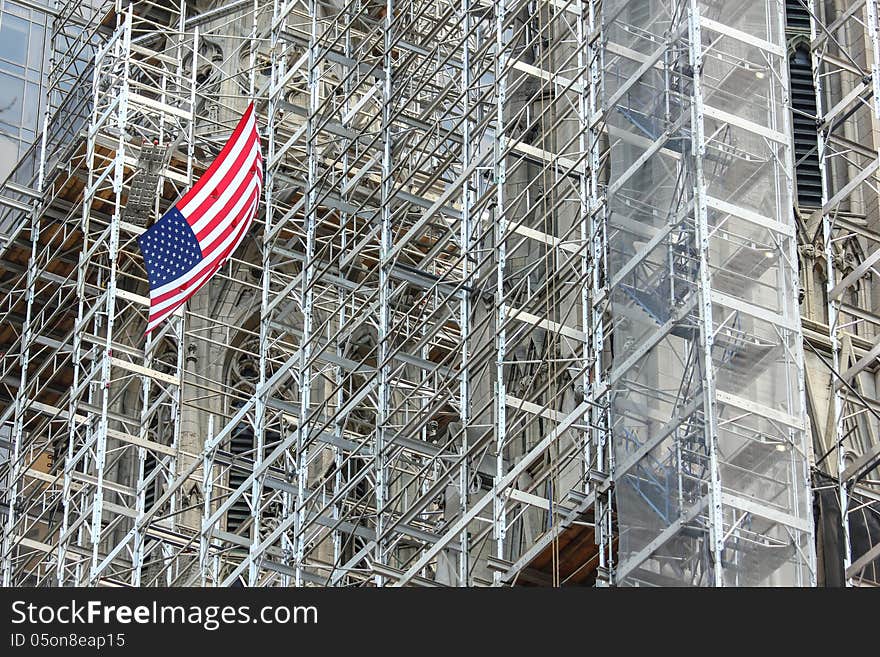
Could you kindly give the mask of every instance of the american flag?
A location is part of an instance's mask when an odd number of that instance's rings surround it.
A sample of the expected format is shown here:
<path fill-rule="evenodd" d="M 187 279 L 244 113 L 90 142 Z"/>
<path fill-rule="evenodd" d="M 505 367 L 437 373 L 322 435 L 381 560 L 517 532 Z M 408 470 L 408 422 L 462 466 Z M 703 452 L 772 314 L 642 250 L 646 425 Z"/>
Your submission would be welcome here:
<path fill-rule="evenodd" d="M 144 258 L 150 287 L 150 312 L 146 333 L 150 332 L 199 290 L 228 259 L 242 241 L 257 211 L 262 185 L 262 157 L 252 102 L 218 156 L 192 188 L 152 226 L 137 239 Z"/>

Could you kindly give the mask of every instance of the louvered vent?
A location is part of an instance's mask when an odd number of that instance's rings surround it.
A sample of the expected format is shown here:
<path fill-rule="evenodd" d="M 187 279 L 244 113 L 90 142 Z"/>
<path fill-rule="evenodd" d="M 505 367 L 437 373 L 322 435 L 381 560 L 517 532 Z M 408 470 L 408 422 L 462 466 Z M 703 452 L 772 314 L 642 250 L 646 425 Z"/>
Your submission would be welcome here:
<path fill-rule="evenodd" d="M 230 440 L 230 451 L 233 457 L 247 455 L 245 459 L 253 459 L 254 435 L 251 425 L 247 422 L 241 422 L 232 432 Z M 227 512 L 227 530 L 234 533 L 250 518 L 250 509 L 244 496 L 241 496 L 232 504 Z M 235 490 L 249 477 L 249 460 L 240 459 L 237 467 L 231 467 L 229 475 L 229 490 Z"/>
<path fill-rule="evenodd" d="M 817 127 L 815 117 L 817 112 L 815 90 L 813 81 L 810 56 L 806 47 L 798 47 L 789 58 L 789 65 L 792 95 L 793 132 L 794 142 L 794 156 L 796 164 L 796 184 L 798 205 L 802 208 L 815 208 L 821 205 L 822 192 L 817 145 Z"/>
<path fill-rule="evenodd" d="M 810 28 L 809 13 L 805 5 L 806 0 L 786 0 L 785 4 L 786 16 L 786 31 L 791 34 L 796 33 L 800 33 L 809 34 Z"/>
<path fill-rule="evenodd" d="M 144 492 L 144 509 L 151 509 L 155 504 L 157 498 L 156 494 L 156 490 L 158 483 L 163 477 L 157 476 L 146 488 Z M 146 450 L 144 465 L 144 477 L 147 478 L 158 465 L 157 459 L 152 451 Z"/>

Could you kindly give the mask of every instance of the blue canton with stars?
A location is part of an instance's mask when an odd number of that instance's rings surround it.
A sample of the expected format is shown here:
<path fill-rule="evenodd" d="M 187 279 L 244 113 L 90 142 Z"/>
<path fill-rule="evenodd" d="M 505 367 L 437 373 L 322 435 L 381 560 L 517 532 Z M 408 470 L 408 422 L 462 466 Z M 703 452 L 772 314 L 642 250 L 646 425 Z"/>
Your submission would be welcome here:
<path fill-rule="evenodd" d="M 159 287 L 177 278 L 188 271 L 202 259 L 201 248 L 193 231 L 179 210 L 174 206 L 157 222 L 137 239 L 144 258 L 151 289 Z"/>

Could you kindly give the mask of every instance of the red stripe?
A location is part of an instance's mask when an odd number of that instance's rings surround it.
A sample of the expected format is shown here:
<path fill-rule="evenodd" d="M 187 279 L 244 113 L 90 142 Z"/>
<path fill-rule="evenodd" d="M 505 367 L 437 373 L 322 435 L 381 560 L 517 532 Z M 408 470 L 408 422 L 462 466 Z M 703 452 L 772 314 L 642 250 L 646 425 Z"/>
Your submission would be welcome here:
<path fill-rule="evenodd" d="M 219 269 L 220 265 L 215 264 L 207 270 L 207 274 L 200 284 L 188 292 L 174 305 L 164 309 L 155 315 L 150 315 L 150 322 L 154 321 L 155 317 L 172 313 L 178 308 L 185 303 L 209 281 Z"/>
<path fill-rule="evenodd" d="M 251 180 L 246 175 L 237 191 L 231 195 L 229 199 L 212 220 L 196 234 L 196 239 L 201 243 L 216 227 L 220 222 L 228 220 L 227 215 L 238 200 L 240 195 L 247 187 Z M 253 165 L 260 181 L 259 186 L 262 184 L 262 178 L 261 159 L 258 154 Z M 195 222 L 205 212 L 199 212 L 187 217 L 188 223 L 192 226 Z M 207 204 L 203 204 L 199 209 L 200 210 Z"/>
<path fill-rule="evenodd" d="M 243 131 L 246 124 L 251 114 L 254 110 L 254 104 L 251 102 L 233 132 L 232 135 L 218 156 L 196 183 L 183 197 L 177 205 L 178 208 L 189 202 L 200 190 L 204 186 L 226 157 L 231 150 L 237 139 Z"/>
<path fill-rule="evenodd" d="M 241 222 L 242 229 L 241 234 L 235 237 L 219 256 L 217 267 L 221 266 L 225 260 L 239 245 L 244 234 L 250 226 L 259 206 L 259 196 L 257 196 L 257 200 L 251 212 L 250 217 L 243 222 Z"/>
<path fill-rule="evenodd" d="M 251 208 L 255 197 L 258 197 L 261 191 L 258 185 L 251 193 L 245 202 L 242 208 L 236 217 L 229 221 L 218 237 L 207 248 L 203 250 L 203 258 L 206 258 L 214 252 L 228 235 L 241 223 L 242 218 L 246 217 Z"/>
<path fill-rule="evenodd" d="M 194 295 L 216 272 L 216 268 L 214 268 L 209 275 L 203 282 L 203 283 L 189 292 L 174 305 L 164 309 L 158 313 L 149 315 L 148 323 L 152 322 L 160 315 L 164 317 L 174 312 Z"/>
<path fill-rule="evenodd" d="M 245 146 L 236 158 L 233 164 L 226 173 L 224 177 L 220 180 L 206 199 L 195 208 L 186 217 L 187 222 L 192 226 L 211 208 L 218 197 L 224 192 L 238 172 L 246 165 L 249 165 L 249 161 L 252 157 L 252 150 L 259 137 L 255 130 L 250 136 Z M 178 209 L 186 206 L 184 201 L 178 204 Z"/>

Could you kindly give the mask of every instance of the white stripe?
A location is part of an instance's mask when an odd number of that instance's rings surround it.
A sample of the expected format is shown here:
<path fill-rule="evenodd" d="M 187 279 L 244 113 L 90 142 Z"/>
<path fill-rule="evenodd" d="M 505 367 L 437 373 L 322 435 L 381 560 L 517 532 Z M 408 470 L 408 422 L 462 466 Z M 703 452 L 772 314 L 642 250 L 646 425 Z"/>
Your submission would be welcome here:
<path fill-rule="evenodd" d="M 201 188 L 197 194 L 180 210 L 185 217 L 190 213 L 204 201 L 216 185 L 227 173 L 245 146 L 247 142 L 252 136 L 255 130 L 255 112 L 252 112 L 246 125 L 244 130 L 242 131 L 228 155 Z M 197 184 L 202 183 L 201 179 Z"/>
<path fill-rule="evenodd" d="M 180 286 L 181 282 L 194 278 L 210 261 L 214 252 L 210 255 L 203 259 L 192 268 L 175 279 L 151 290 L 151 297 L 158 297 Z M 236 235 L 235 231 L 228 234 L 217 250 L 221 251 L 229 244 L 231 239 Z M 236 205 L 243 206 L 249 199 L 249 195 L 243 195 L 240 200 Z M 258 184 L 256 197 L 259 201 L 260 186 Z M 248 212 L 252 212 L 253 208 L 250 208 Z M 249 219 L 245 216 L 246 221 Z"/>
<path fill-rule="evenodd" d="M 211 266 L 216 262 L 229 244 L 235 242 L 230 252 L 230 256 L 239 245 L 248 229 L 254 215 L 254 210 L 259 201 L 259 194 L 257 194 L 248 210 L 248 216 L 239 231 L 230 233 L 219 248 L 195 267 L 162 288 L 173 288 L 176 283 L 178 287 L 184 280 L 191 281 L 185 289 L 161 302 L 151 306 L 150 311 L 151 315 L 169 308 L 173 310 L 174 304 L 201 285 L 209 274 Z M 151 292 L 151 299 L 157 297 L 163 292 Z M 205 269 L 209 270 L 202 273 Z"/>
<path fill-rule="evenodd" d="M 228 213 L 227 217 L 217 223 L 214 229 L 199 242 L 201 248 L 203 253 L 209 247 L 228 226 L 232 217 L 237 216 L 247 200 L 249 199 L 255 185 L 259 188 L 260 184 L 258 176 L 253 176 L 245 189 L 237 188 L 235 191 L 240 195 Z M 198 228 L 194 228 L 194 232 L 198 232 Z"/>
<path fill-rule="evenodd" d="M 236 173 L 234 177 L 229 184 L 199 219 L 192 226 L 194 232 L 197 233 L 214 220 L 214 219 L 226 204 L 240 189 L 245 177 L 250 174 L 250 170 L 257 158 L 257 154 L 260 152 L 259 141 L 254 146 L 246 161 Z M 188 212 L 183 212 L 184 216 L 188 218 Z"/>

